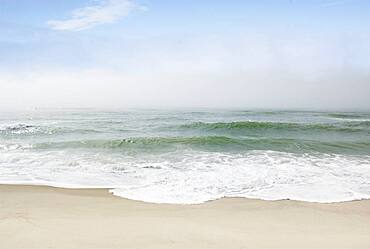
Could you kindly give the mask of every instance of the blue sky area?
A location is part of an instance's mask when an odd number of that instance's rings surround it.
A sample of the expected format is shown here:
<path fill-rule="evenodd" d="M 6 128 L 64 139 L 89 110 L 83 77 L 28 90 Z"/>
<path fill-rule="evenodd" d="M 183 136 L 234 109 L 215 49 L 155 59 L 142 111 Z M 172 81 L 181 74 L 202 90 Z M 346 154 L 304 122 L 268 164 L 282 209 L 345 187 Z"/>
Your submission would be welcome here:
<path fill-rule="evenodd" d="M 258 1 L 226 0 L 67 0 L 61 1 L 39 0 L 0 0 L 0 84 L 9 91 L 2 106 L 13 106 L 19 95 L 25 97 L 25 105 L 40 106 L 49 105 L 51 97 L 45 97 L 27 90 L 43 88 L 47 96 L 53 96 L 55 106 L 85 106 L 106 105 L 110 107 L 135 106 L 187 106 L 326 107 L 370 108 L 370 83 L 368 74 L 370 67 L 370 0 L 282 0 Z M 106 95 L 112 97 L 112 102 L 106 103 L 97 99 L 93 92 L 89 99 L 79 95 L 88 85 L 100 89 L 107 86 Z M 66 101 L 68 84 L 77 85 L 76 100 Z M 337 89 L 338 96 L 328 97 L 330 103 L 316 93 L 320 85 L 322 94 L 329 95 L 333 87 Z M 165 96 L 174 95 L 180 86 L 184 93 L 179 99 Z M 211 98 L 204 98 L 205 92 L 215 88 Z M 153 97 L 150 93 L 154 89 L 161 89 L 158 97 Z M 293 89 L 293 93 L 281 90 L 277 98 L 276 89 Z M 275 89 L 274 93 L 263 93 L 264 89 Z M 60 94 L 56 96 L 52 89 L 59 89 Z M 122 92 L 121 97 L 114 94 L 118 91 Z M 268 100 L 260 101 L 267 94 Z M 82 105 L 78 97 L 84 100 Z M 195 96 L 195 101 L 188 96 Z"/>

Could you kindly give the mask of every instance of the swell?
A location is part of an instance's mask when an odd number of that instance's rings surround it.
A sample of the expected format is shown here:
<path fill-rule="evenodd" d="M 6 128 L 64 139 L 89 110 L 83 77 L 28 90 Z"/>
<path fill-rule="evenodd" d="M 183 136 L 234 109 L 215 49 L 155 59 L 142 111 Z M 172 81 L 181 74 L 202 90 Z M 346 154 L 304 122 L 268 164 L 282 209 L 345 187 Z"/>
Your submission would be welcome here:
<path fill-rule="evenodd" d="M 185 124 L 181 124 L 177 126 L 169 127 L 158 127 L 160 131 L 187 130 L 216 131 L 252 131 L 250 132 L 271 130 L 274 131 L 305 131 L 328 132 L 365 132 L 369 134 L 370 130 L 370 121 L 366 120 L 358 121 L 354 120 L 335 123 L 316 123 L 318 124 L 302 123 L 276 122 L 264 121 L 246 121 L 224 122 L 209 123 L 205 122 L 197 122 Z M 35 135 L 43 135 L 66 134 L 68 133 L 75 134 L 100 133 L 105 131 L 100 130 L 95 127 L 72 127 L 64 126 L 42 125 L 38 125 L 22 123 L 16 123 L 14 124 L 6 124 L 0 125 L 0 135 L 6 136 Z M 117 126 L 111 127 L 111 131 L 122 131 L 129 132 L 125 129 L 121 129 L 124 127 Z M 113 121 L 106 121 L 105 124 L 99 125 L 103 127 L 111 126 Z"/>
<path fill-rule="evenodd" d="M 157 147 L 169 145 L 220 145 L 222 146 L 234 144 L 239 144 L 241 140 L 226 137 L 218 136 L 201 136 L 199 137 L 143 137 L 131 138 L 108 140 L 92 140 L 72 141 L 60 142 L 40 143 L 35 145 L 34 148 L 46 149 L 51 148 L 103 148 L 112 149 L 123 148 L 136 147 L 136 148 L 143 147 L 141 148 L 150 147 Z"/>
<path fill-rule="evenodd" d="M 351 119 L 362 118 L 365 116 L 360 114 L 346 113 L 328 113 L 327 116 L 329 117 L 343 119 Z"/>
<path fill-rule="evenodd" d="M 348 132 L 357 132 L 362 131 L 370 127 L 370 121 L 356 122 L 346 122 L 331 124 L 322 124 L 324 123 L 316 124 L 299 123 L 277 122 L 248 121 L 239 121 L 235 122 L 219 122 L 215 123 L 197 122 L 188 124 L 180 125 L 180 128 L 184 129 L 207 130 L 233 130 L 238 131 L 245 130 L 249 130 L 253 131 L 258 130 L 269 130 L 290 131 L 294 130 L 305 131 L 320 131 L 327 132 L 325 131 Z"/>
<path fill-rule="evenodd" d="M 58 127 L 38 125 L 29 124 L 21 123 L 16 123 L 14 124 L 1 125 L 0 128 L 0 135 L 8 136 L 12 136 L 17 135 L 15 136 L 24 135 L 49 135 L 60 134 L 75 133 L 79 134 L 94 133 L 99 133 L 99 131 L 94 129 L 84 129 L 64 127 Z"/>
<path fill-rule="evenodd" d="M 3 134 L 16 134 L 27 133 L 31 133 L 35 132 L 40 128 L 38 127 L 30 124 L 18 123 L 17 123 L 15 124 L 1 125 L 0 128 L 0 133 Z"/>
<path fill-rule="evenodd" d="M 168 150 L 187 149 L 191 149 L 207 151 L 228 151 L 239 152 L 253 150 L 267 150 L 287 152 L 302 153 L 310 152 L 333 153 L 367 154 L 370 149 L 370 141 L 366 140 L 362 141 L 323 141 L 299 139 L 277 138 L 234 138 L 222 136 L 198 136 L 196 137 L 142 137 L 111 140 L 92 140 L 70 141 L 58 142 L 40 143 L 32 145 L 32 149 L 103 149 L 123 151 L 140 151 L 145 150 L 152 153 L 161 152 Z"/>

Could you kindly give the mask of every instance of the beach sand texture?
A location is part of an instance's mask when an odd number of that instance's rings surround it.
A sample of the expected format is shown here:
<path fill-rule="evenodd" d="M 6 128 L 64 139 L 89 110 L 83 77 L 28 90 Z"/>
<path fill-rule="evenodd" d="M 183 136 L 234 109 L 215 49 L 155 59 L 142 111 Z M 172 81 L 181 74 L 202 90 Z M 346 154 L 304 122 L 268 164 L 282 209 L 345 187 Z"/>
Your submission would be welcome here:
<path fill-rule="evenodd" d="M 0 185 L 0 249 L 13 249 L 22 248 L 33 249 L 53 248 L 57 249 L 128 248 L 255 248 L 370 248 L 370 204 L 368 200 L 329 204 L 321 204 L 291 201 L 267 201 L 238 198 L 226 198 L 197 205 L 173 205 L 153 204 L 128 200 L 111 195 L 106 189 L 67 189 L 39 186 Z"/>

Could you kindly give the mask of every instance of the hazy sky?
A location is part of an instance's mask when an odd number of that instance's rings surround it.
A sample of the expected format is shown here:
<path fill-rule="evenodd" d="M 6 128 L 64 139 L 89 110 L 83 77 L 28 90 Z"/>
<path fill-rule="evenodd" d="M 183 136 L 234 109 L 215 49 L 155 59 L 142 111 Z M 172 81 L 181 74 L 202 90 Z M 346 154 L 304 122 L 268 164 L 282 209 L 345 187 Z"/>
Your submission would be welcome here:
<path fill-rule="evenodd" d="M 103 108 L 150 107 L 159 108 L 190 107 L 291 108 L 370 108 L 370 1 L 364 0 L 214 0 L 25 0 L 0 0 L 0 109 L 48 107 L 99 107 Z"/>

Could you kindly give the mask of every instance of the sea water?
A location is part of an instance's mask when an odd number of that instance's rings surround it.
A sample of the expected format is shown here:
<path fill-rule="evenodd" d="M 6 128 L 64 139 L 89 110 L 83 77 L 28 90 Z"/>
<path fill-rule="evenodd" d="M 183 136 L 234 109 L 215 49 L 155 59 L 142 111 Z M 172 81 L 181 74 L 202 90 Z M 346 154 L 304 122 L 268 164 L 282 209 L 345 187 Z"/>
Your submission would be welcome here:
<path fill-rule="evenodd" d="M 224 197 L 241 197 L 271 200 L 289 199 L 316 202 L 337 202 L 370 198 L 370 112 L 343 112 L 254 110 L 122 110 L 64 109 L 60 110 L 38 110 L 19 112 L 0 112 L 0 183 L 11 184 L 35 184 L 74 188 L 110 188 L 113 194 L 131 199 L 157 203 L 195 204 Z"/>

